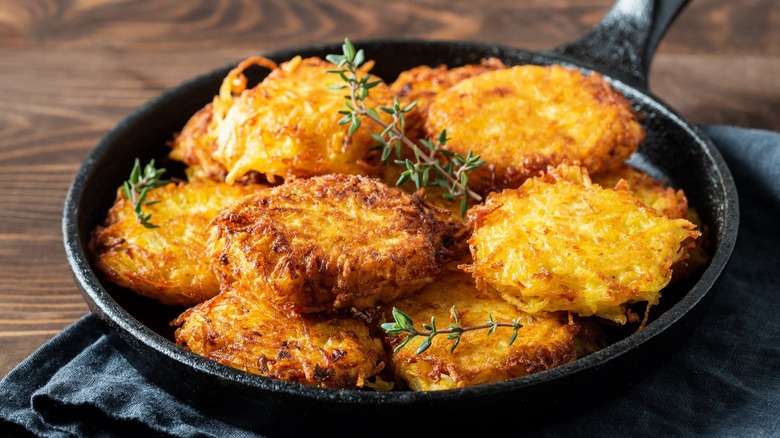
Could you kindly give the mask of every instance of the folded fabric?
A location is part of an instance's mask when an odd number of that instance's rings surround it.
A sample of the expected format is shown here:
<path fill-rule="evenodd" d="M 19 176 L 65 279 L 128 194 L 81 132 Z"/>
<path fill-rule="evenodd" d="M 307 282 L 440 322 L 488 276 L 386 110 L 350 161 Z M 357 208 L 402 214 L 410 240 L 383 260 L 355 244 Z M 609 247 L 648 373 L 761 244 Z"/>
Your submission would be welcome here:
<path fill-rule="evenodd" d="M 719 126 L 703 126 L 722 152 L 737 182 L 741 209 L 741 220 L 737 245 L 710 309 L 682 349 L 641 382 L 612 399 L 572 417 L 532 431 L 522 431 L 522 425 L 511 425 L 520 436 L 660 436 L 755 437 L 780 436 L 780 277 L 780 229 L 777 224 L 780 211 L 780 133 Z M 128 363 L 115 348 L 111 337 L 116 336 L 96 317 L 88 314 L 52 339 L 0 381 L 0 436 L 80 437 L 91 436 L 253 437 L 261 436 L 201 413 L 156 386 Z"/>
<path fill-rule="evenodd" d="M 4 400 L 0 412 L 0 437 L 31 434 L 35 436 L 54 437 L 126 436 L 131 437 L 174 436 L 201 437 L 254 436 L 242 430 L 213 418 L 209 418 L 179 402 L 150 382 L 118 354 L 111 340 L 110 330 L 95 315 L 87 315 L 63 331 L 12 371 L 0 384 L 0 400 Z"/>

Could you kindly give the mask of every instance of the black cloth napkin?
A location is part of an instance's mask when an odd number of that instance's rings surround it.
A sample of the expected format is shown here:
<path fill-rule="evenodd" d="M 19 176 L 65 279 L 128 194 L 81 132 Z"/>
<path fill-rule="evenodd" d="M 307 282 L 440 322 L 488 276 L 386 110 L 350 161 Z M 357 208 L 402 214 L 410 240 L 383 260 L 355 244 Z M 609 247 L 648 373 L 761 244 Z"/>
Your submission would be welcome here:
<path fill-rule="evenodd" d="M 702 126 L 725 156 L 736 180 L 740 198 L 741 220 L 737 244 L 721 285 L 702 322 L 680 351 L 638 384 L 605 403 L 567 419 L 533 431 L 532 436 L 780 437 L 780 133 L 721 126 Z M 111 331 L 94 315 L 86 315 L 40 348 L 0 381 L 0 437 L 17 436 L 64 437 L 106 436 L 251 437 L 259 436 L 215 418 L 210 418 L 180 402 L 139 373 L 113 346 Z M 523 436 L 521 424 L 510 425 Z"/>

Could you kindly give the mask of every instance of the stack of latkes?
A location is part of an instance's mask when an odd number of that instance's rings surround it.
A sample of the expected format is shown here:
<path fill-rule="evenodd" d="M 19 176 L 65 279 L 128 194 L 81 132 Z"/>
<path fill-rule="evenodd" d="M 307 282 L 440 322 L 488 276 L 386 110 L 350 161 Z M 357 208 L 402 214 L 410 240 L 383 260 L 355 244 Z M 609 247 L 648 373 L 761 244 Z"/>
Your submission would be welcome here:
<path fill-rule="evenodd" d="M 394 186 L 404 168 L 382 160 L 374 144 L 384 128 L 366 117 L 352 134 L 342 120 L 345 98 L 336 66 L 322 59 L 297 57 L 280 64 L 255 56 L 238 65 L 225 79 L 217 95 L 172 136 L 168 158 L 186 165 L 183 178 L 149 191 L 143 209 L 156 228 L 138 223 L 135 206 L 120 188 L 104 223 L 95 229 L 90 247 L 95 265 L 107 279 L 165 305 L 183 307 L 173 324 L 178 345 L 215 361 L 261 376 L 329 388 L 388 390 L 443 390 L 515 378 L 563 365 L 605 347 L 605 326 L 645 326 L 666 285 L 691 275 L 708 260 L 701 225 L 683 192 L 626 163 L 646 136 L 630 103 L 599 75 L 557 66 L 508 66 L 496 59 L 459 67 L 421 66 L 402 72 L 394 82 L 375 85 L 364 101 L 371 107 L 418 103 L 406 116 L 406 136 L 412 143 L 447 134 L 445 149 L 455 153 L 479 155 L 486 163 L 471 172 L 468 185 L 482 200 L 471 199 L 467 215 L 460 217 L 458 200 L 444 200 L 442 187 Z M 469 328 L 452 337 L 387 333 L 381 327 L 394 319 L 398 309 L 423 333 L 427 329 Z M 250 86 L 243 72 L 254 65 L 271 70 L 257 85 Z M 373 63 L 367 61 L 357 74 L 367 76 Z M 392 123 L 390 114 L 378 112 L 385 123 Z M 414 157 L 407 148 L 402 158 Z"/>

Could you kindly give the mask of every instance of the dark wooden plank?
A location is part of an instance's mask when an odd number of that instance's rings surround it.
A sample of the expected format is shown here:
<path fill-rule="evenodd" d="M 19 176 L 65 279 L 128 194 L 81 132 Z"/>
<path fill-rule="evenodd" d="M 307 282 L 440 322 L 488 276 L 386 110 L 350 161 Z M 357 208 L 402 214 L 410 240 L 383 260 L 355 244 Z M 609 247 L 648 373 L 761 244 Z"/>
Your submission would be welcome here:
<path fill-rule="evenodd" d="M 184 2 L 174 0 L 98 1 L 5 0 L 0 18 L 0 45 L 7 47 L 46 47 L 60 50 L 153 51 L 187 50 L 196 47 L 203 49 L 246 48 L 260 50 L 326 41 L 335 41 L 343 37 L 389 37 L 475 40 L 538 49 L 569 41 L 599 20 L 612 4 L 610 0 L 500 1 L 454 1 L 438 0 L 416 1 L 353 0 L 285 1 L 228 1 L 195 0 Z M 775 0 L 693 0 L 669 33 L 665 43 L 673 52 L 764 54 L 780 55 L 780 8 Z"/>

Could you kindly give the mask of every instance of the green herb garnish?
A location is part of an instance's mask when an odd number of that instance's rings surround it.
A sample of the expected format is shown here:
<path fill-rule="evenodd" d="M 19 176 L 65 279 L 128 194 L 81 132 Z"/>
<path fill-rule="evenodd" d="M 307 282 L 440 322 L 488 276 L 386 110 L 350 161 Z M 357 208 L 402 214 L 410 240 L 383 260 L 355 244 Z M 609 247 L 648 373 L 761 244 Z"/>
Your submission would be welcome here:
<path fill-rule="evenodd" d="M 359 78 L 358 69 L 366 60 L 363 50 L 358 50 L 347 37 L 342 47 L 342 54 L 327 55 L 326 60 L 337 65 L 340 69 L 328 71 L 340 76 L 345 83 L 329 87 L 334 90 L 345 89 L 350 93 L 345 96 L 347 108 L 338 112 L 344 116 L 338 123 L 349 124 L 348 135 L 354 134 L 361 125 L 361 117 L 365 117 L 378 125 L 384 130 L 379 134 L 371 132 L 372 138 L 377 141 L 377 148 L 382 150 L 380 159 L 387 163 L 395 151 L 395 164 L 405 167 L 396 184 L 400 186 L 408 181 L 412 181 L 417 189 L 429 186 L 438 186 L 448 190 L 442 196 L 450 201 L 461 197 L 460 216 L 465 216 L 469 198 L 479 202 L 483 198 L 468 187 L 469 172 L 484 164 L 479 155 L 474 155 L 470 152 L 466 156 L 443 149 L 448 140 L 446 129 L 433 141 L 427 139 L 421 140 L 419 145 L 405 135 L 405 114 L 411 111 L 416 105 L 416 101 L 402 107 L 397 97 L 390 107 L 380 106 L 378 110 L 392 116 L 392 122 L 386 123 L 380 117 L 376 108 L 369 108 L 365 102 L 370 90 L 383 82 L 372 78 L 368 73 Z M 401 160 L 402 144 L 413 151 L 415 159 Z"/>
<path fill-rule="evenodd" d="M 160 201 L 147 201 L 146 198 L 149 190 L 166 185 L 168 181 L 159 178 L 165 173 L 166 169 L 156 169 L 154 159 L 151 160 L 144 168 L 142 173 L 139 159 L 136 159 L 128 180 L 123 183 L 122 190 L 125 198 L 133 204 L 136 217 L 139 223 L 148 228 L 157 228 L 158 226 L 150 222 L 151 213 L 145 215 L 141 207 L 155 204 Z"/>
<path fill-rule="evenodd" d="M 431 324 L 422 324 L 423 330 L 417 330 L 411 317 L 396 308 L 392 308 L 393 322 L 385 323 L 381 325 L 382 329 L 388 334 L 398 334 L 407 333 L 405 340 L 394 349 L 395 353 L 405 346 L 409 341 L 416 337 L 421 336 L 426 338 L 420 345 L 414 354 L 418 355 L 430 348 L 433 338 L 438 335 L 447 334 L 447 339 L 452 340 L 453 344 L 450 350 L 452 353 L 460 342 L 461 336 L 464 332 L 477 330 L 488 329 L 487 335 L 492 334 L 499 327 L 512 327 L 513 333 L 509 341 L 509 345 L 513 344 L 517 337 L 519 329 L 523 326 L 518 318 L 511 323 L 497 322 L 493 320 L 492 314 L 489 315 L 489 320 L 484 324 L 473 326 L 462 326 L 454 305 L 452 305 L 451 312 L 453 322 L 449 325 L 447 329 L 438 329 L 436 326 L 435 317 L 431 317 Z"/>

